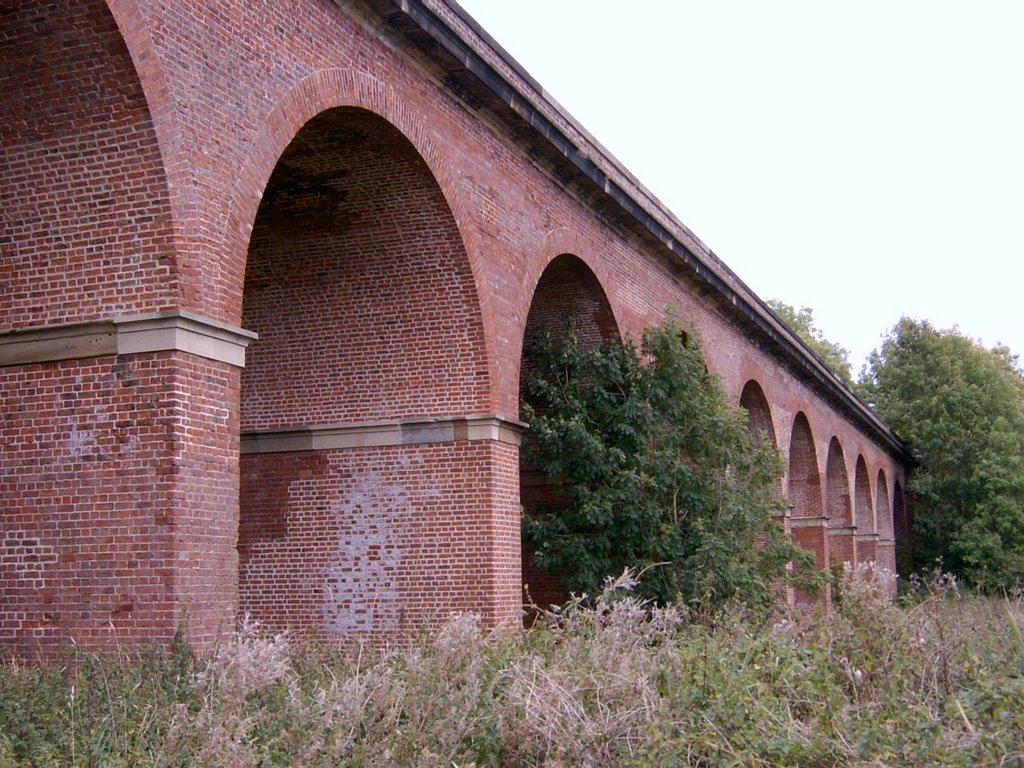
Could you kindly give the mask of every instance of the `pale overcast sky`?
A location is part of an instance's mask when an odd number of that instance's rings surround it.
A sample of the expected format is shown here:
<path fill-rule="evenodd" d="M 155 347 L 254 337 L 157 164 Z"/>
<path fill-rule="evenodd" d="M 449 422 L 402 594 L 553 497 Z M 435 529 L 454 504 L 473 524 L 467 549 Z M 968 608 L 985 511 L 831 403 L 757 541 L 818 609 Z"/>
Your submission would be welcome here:
<path fill-rule="evenodd" d="M 828 339 L 848 348 L 855 377 L 884 332 L 904 314 L 959 330 L 991 347 L 1000 342 L 1024 356 L 1024 1 L 866 0 L 839 3 L 826 0 L 659 0 L 462 0 L 461 5 L 559 102 L 759 295 L 810 308 Z"/>

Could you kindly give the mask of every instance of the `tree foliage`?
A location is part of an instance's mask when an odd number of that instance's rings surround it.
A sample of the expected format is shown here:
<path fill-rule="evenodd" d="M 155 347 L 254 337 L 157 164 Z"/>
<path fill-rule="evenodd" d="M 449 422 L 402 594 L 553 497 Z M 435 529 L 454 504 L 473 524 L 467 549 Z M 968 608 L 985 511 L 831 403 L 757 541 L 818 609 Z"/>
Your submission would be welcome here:
<path fill-rule="evenodd" d="M 811 349 L 821 360 L 849 386 L 854 384 L 849 358 L 849 351 L 837 344 L 827 340 L 821 330 L 815 326 L 812 309 L 805 306 L 797 310 L 792 306 L 777 299 L 770 299 L 767 304 Z"/>
<path fill-rule="evenodd" d="M 902 318 L 870 357 L 859 387 L 863 398 L 920 454 L 920 466 L 915 469 L 908 488 L 913 492 L 913 533 L 905 564 L 911 570 L 929 569 L 941 557 L 946 568 L 980 587 L 1019 583 L 1024 575 L 1024 377 L 1016 366 L 1016 358 L 1005 348 L 988 349 L 954 331 L 938 331 L 928 323 Z"/>
<path fill-rule="evenodd" d="M 729 405 L 717 381 L 706 370 L 698 342 L 686 339 L 673 322 L 668 321 L 644 334 L 639 350 L 632 342 L 584 350 L 573 333 L 541 336 L 531 347 L 525 380 L 523 414 L 531 426 L 524 448 L 527 463 L 553 478 L 561 501 L 545 511 L 527 513 L 524 523 L 524 543 L 537 565 L 561 576 L 569 590 L 596 593 L 606 577 L 620 574 L 624 567 L 650 568 L 642 579 L 643 594 L 662 602 L 680 598 L 709 607 L 734 598 L 755 604 L 768 601 L 770 580 L 784 575 L 787 561 L 807 562 L 807 553 L 792 544 L 771 517 L 782 505 L 778 492 L 783 463 L 774 447 L 758 447 L 747 431 L 745 414 Z"/>

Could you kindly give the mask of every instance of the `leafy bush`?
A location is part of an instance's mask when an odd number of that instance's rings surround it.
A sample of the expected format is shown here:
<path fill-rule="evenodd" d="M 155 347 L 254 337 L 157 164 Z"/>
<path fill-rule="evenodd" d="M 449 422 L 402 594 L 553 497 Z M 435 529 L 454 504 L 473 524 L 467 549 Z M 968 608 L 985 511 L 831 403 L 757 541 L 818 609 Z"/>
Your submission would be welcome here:
<path fill-rule="evenodd" d="M 928 323 L 902 318 L 871 357 L 858 385 L 861 394 L 920 455 L 919 465 L 910 478 L 913 520 L 909 546 L 901 548 L 901 572 L 929 570 L 939 558 L 945 568 L 979 588 L 1001 588 L 1024 584 L 1024 376 L 1015 358 L 1005 346 L 988 349 L 954 331 L 939 331 Z"/>
<path fill-rule="evenodd" d="M 571 333 L 540 336 L 530 345 L 522 411 L 531 426 L 524 445 L 525 464 L 540 469 L 554 481 L 557 502 L 539 510 L 528 510 L 524 524 L 524 545 L 536 565 L 560 577 L 570 591 L 596 593 L 607 576 L 619 573 L 626 567 L 645 570 L 640 593 L 663 604 L 679 599 L 706 609 L 738 599 L 755 606 L 770 604 L 772 582 L 792 574 L 786 564 L 794 560 L 810 565 L 811 555 L 793 544 L 773 518 L 785 505 L 779 494 L 783 464 L 775 448 L 758 445 L 748 431 L 744 413 L 730 406 L 717 380 L 706 371 L 698 340 L 682 334 L 672 319 L 644 333 L 639 350 L 630 342 L 587 349 Z"/>

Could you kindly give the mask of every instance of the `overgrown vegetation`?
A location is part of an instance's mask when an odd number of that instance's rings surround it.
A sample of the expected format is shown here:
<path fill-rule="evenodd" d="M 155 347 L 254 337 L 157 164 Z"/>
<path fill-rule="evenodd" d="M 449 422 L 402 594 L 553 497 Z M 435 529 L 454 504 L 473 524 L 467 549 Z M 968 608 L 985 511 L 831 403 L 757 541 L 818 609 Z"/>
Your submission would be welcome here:
<path fill-rule="evenodd" d="M 706 610 L 737 599 L 750 606 L 769 606 L 771 584 L 794 573 L 786 569 L 790 560 L 810 564 L 814 556 L 796 546 L 771 517 L 785 507 L 780 495 L 783 461 L 771 445 L 760 445 L 748 432 L 745 414 L 730 405 L 717 380 L 707 372 L 697 338 L 683 334 L 671 319 L 644 334 L 639 348 L 630 342 L 587 348 L 578 342 L 571 328 L 565 334 L 543 334 L 531 343 L 522 412 L 531 427 L 523 447 L 527 464 L 540 469 L 554 481 L 551 505 L 528 511 L 523 528 L 524 546 L 538 566 L 560 577 L 571 591 L 598 593 L 605 578 L 628 567 L 645 570 L 641 594 L 664 604 L 677 599 Z M 812 569 L 798 571 L 806 582 L 815 578 Z"/>
<path fill-rule="evenodd" d="M 911 477 L 913 528 L 910 544 L 901 548 L 901 573 L 930 569 L 940 558 L 944 567 L 979 588 L 998 588 L 1019 585 L 1024 581 L 1024 378 L 1008 348 L 988 349 L 954 331 L 939 331 L 926 322 L 903 318 L 888 334 L 881 347 L 872 354 L 860 384 L 861 395 L 919 454 L 920 460 Z"/>
<path fill-rule="evenodd" d="M 533 630 L 510 634 L 483 631 L 472 616 L 456 616 L 434 636 L 403 649 L 375 654 L 359 648 L 334 653 L 245 628 L 209 658 L 195 659 L 184 645 L 137 660 L 93 658 L 74 652 L 63 669 L 0 665 L 0 766 L 397 766 L 405 767 L 496 766 L 998 766 L 1024 763 L 1024 641 L 1019 630 L 1024 617 L 1021 601 L 959 596 L 951 579 L 937 579 L 904 608 L 886 600 L 880 573 L 847 573 L 838 589 L 838 608 L 831 616 L 800 614 L 756 624 L 740 609 L 724 610 L 713 623 L 694 623 L 686 608 L 651 606 L 624 589 L 633 582 L 627 573 L 588 606 L 578 599 Z"/>
<path fill-rule="evenodd" d="M 766 301 L 768 305 L 810 348 L 843 382 L 852 387 L 854 383 L 849 357 L 849 350 L 827 339 L 815 323 L 812 309 L 803 305 L 799 310 L 777 298 Z"/>
<path fill-rule="evenodd" d="M 1024 375 L 1015 356 L 1006 346 L 989 349 L 955 330 L 939 330 L 927 322 L 904 317 L 887 333 L 880 348 L 872 352 L 854 389 L 920 456 L 909 482 L 913 527 L 898 549 L 901 573 L 926 572 L 939 564 L 975 588 L 999 590 L 1024 584 Z M 803 307 L 798 311 L 777 299 L 767 303 L 847 384 L 852 384 L 847 350 L 827 339 L 815 325 L 811 308 Z"/>

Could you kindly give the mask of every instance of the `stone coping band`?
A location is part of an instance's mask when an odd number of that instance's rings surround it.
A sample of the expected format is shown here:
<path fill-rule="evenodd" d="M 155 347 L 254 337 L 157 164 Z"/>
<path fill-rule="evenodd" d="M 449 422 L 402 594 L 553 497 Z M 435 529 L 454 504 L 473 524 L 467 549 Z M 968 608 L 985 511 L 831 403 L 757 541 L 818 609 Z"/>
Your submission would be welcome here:
<path fill-rule="evenodd" d="M 828 528 L 828 518 L 825 516 L 793 516 L 791 519 L 791 526 L 793 529 L 806 528 Z"/>
<path fill-rule="evenodd" d="M 19 329 L 0 333 L 0 367 L 107 356 L 166 351 L 179 351 L 244 368 L 246 346 L 258 337 L 255 333 L 182 310 L 171 310 L 88 322 Z"/>
<path fill-rule="evenodd" d="M 241 454 L 327 450 L 467 441 L 490 440 L 520 446 L 527 425 L 498 415 L 483 415 L 440 419 L 358 423 L 307 427 L 302 428 L 243 432 L 241 436 Z"/>

